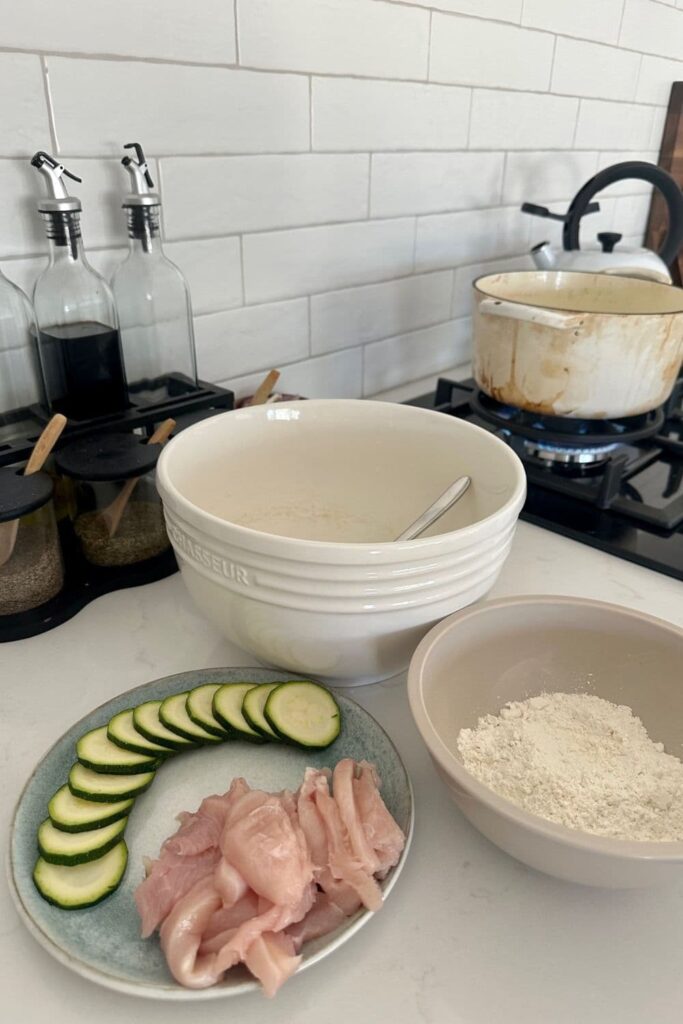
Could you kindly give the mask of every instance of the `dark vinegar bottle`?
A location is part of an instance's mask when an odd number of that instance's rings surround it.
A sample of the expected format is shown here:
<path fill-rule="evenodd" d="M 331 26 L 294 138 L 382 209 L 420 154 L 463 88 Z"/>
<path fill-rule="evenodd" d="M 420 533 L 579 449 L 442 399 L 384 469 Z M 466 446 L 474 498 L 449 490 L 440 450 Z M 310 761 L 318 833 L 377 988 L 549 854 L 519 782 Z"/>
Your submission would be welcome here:
<path fill-rule="evenodd" d="M 39 329 L 38 352 L 50 411 L 59 412 L 76 421 L 119 413 L 127 407 L 128 399 L 117 317 L 112 293 L 107 283 L 88 263 L 83 248 L 80 226 L 81 200 L 68 195 L 62 180 L 63 175 L 79 180 L 49 155 L 41 152 L 31 160 L 48 182 L 48 196 L 39 202 L 38 208 L 45 222 L 50 248 L 49 264 L 37 280 L 34 291 L 34 306 Z"/>

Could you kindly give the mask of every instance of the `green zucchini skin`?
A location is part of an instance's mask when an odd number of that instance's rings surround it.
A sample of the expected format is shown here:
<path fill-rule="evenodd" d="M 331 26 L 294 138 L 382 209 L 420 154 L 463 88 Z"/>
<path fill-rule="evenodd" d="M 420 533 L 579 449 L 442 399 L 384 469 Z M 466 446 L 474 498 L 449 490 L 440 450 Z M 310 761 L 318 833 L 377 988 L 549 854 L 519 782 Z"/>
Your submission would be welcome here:
<path fill-rule="evenodd" d="M 255 732 L 259 733 L 266 741 L 275 742 L 280 742 L 281 738 L 274 730 L 263 714 L 263 709 L 268 696 L 280 684 L 274 683 L 259 684 L 252 688 L 245 694 L 242 704 L 242 713 L 247 722 Z"/>
<path fill-rule="evenodd" d="M 85 767 L 100 773 L 129 775 L 146 773 L 158 767 L 159 759 L 124 750 L 108 739 L 106 726 L 102 726 L 83 735 L 76 743 L 77 760 Z"/>
<path fill-rule="evenodd" d="M 242 704 L 247 691 L 254 688 L 257 684 L 247 683 L 229 683 L 222 686 L 214 694 L 212 706 L 215 717 L 236 738 L 242 739 L 252 743 L 259 744 L 266 742 L 265 738 L 245 720 L 242 710 Z"/>
<path fill-rule="evenodd" d="M 110 741 L 123 750 L 160 760 L 170 755 L 171 751 L 156 741 L 150 741 L 140 734 L 134 722 L 133 709 L 128 709 L 112 717 L 107 726 L 107 736 Z"/>
<path fill-rule="evenodd" d="M 317 750 L 326 749 L 336 740 L 341 729 L 341 713 L 338 705 L 331 692 L 319 684 L 308 681 L 292 680 L 279 685 L 270 694 L 264 708 L 264 716 L 273 729 L 281 739 L 302 749 Z M 295 687 L 299 698 L 309 699 L 320 706 L 326 705 L 328 724 L 322 723 L 318 729 L 299 725 L 292 719 L 288 720 L 287 710 L 284 701 L 287 696 L 294 696 L 295 692 Z"/>
<path fill-rule="evenodd" d="M 169 753 L 174 753 L 188 749 L 195 744 L 190 741 L 167 729 L 159 719 L 159 710 L 162 700 L 144 702 L 133 710 L 133 719 L 136 728 L 145 739 L 158 743 L 168 749 Z"/>
<path fill-rule="evenodd" d="M 38 847 L 41 857 L 48 863 L 67 866 L 76 866 L 100 859 L 120 842 L 123 837 L 128 821 L 127 816 L 107 827 L 92 830 L 88 832 L 70 833 L 59 832 L 48 817 L 38 829 Z M 68 852 L 69 840 L 73 840 L 75 846 L 81 846 L 70 853 Z"/>
<path fill-rule="evenodd" d="M 69 789 L 68 785 L 63 785 L 53 796 L 48 805 L 48 813 L 55 828 L 66 833 L 77 833 L 90 831 L 108 826 L 129 815 L 134 803 L 132 798 L 108 805 L 100 802 L 75 797 Z M 88 810 L 92 812 L 89 817 Z"/>
<path fill-rule="evenodd" d="M 87 769 L 77 761 L 69 773 L 68 784 L 70 790 L 73 795 L 90 801 L 108 803 L 116 803 L 127 799 L 134 798 L 146 791 L 154 780 L 155 772 L 139 775 L 126 776 L 122 775 L 106 775 L 102 773 L 93 773 L 89 776 L 90 769 Z M 116 780 L 117 785 L 112 783 L 105 790 L 98 787 L 98 774 L 104 780 Z"/>
<path fill-rule="evenodd" d="M 199 746 L 204 744 L 219 743 L 221 739 L 195 723 L 187 716 L 186 705 L 188 690 L 179 694 L 172 695 L 163 701 L 159 709 L 159 719 L 164 726 L 181 737 Z"/>
<path fill-rule="evenodd" d="M 128 859 L 128 852 L 126 842 L 122 840 L 98 861 L 72 866 L 51 864 L 39 857 L 33 870 L 33 881 L 39 893 L 47 902 L 64 910 L 78 910 L 97 905 L 113 893 L 119 886 L 125 873 Z M 69 887 L 77 883 L 83 876 L 93 881 L 81 895 L 69 891 Z"/>
<path fill-rule="evenodd" d="M 228 731 L 216 718 L 212 709 L 213 697 L 222 684 L 218 683 L 207 683 L 195 688 L 189 692 L 186 701 L 186 711 L 192 722 L 221 740 L 225 740 L 232 737 L 232 730 Z"/>

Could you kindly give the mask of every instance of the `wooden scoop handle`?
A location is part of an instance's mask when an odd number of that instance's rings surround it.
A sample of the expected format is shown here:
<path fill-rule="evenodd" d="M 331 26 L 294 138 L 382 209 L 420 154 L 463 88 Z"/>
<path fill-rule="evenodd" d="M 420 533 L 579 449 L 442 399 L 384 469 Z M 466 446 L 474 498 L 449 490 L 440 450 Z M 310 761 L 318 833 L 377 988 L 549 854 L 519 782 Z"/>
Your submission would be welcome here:
<path fill-rule="evenodd" d="M 35 445 L 24 470 L 24 475 L 30 475 L 40 471 L 67 423 L 66 417 L 61 414 L 55 414 L 44 428 Z"/>
<path fill-rule="evenodd" d="M 110 538 L 114 537 L 117 531 L 129 500 L 139 481 L 139 477 L 135 477 L 126 481 L 114 501 L 106 508 L 102 510 L 101 515 L 106 524 Z M 177 423 L 174 419 L 170 418 L 161 423 L 148 440 L 146 444 L 156 444 L 163 443 L 169 436 Z"/>
<path fill-rule="evenodd" d="M 251 406 L 264 404 L 267 400 L 273 388 L 279 379 L 281 373 L 277 370 L 273 369 L 267 375 L 256 390 L 251 401 Z"/>

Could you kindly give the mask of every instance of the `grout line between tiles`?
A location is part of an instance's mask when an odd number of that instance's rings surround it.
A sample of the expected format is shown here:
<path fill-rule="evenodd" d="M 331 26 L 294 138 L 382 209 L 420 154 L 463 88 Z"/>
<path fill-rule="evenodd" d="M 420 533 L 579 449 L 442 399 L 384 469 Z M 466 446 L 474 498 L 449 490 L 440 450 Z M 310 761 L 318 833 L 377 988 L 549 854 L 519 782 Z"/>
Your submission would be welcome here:
<path fill-rule="evenodd" d="M 239 36 L 238 21 L 238 0 L 233 0 L 234 33 L 235 37 L 235 55 L 236 63 L 239 67 L 240 61 Z"/>
<path fill-rule="evenodd" d="M 44 94 L 47 110 L 50 138 L 52 151 L 55 155 L 59 154 L 59 147 L 54 108 L 51 92 L 49 77 L 49 71 L 46 58 L 41 55 L 40 60 L 42 77 Z"/>

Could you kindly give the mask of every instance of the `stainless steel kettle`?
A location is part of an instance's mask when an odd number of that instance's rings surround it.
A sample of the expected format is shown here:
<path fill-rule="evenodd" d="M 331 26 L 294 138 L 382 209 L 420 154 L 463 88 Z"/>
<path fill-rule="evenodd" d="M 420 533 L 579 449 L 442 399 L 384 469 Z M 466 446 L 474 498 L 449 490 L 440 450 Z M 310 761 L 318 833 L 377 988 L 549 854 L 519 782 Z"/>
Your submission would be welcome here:
<path fill-rule="evenodd" d="M 553 214 L 547 208 L 528 203 L 522 205 L 522 212 L 563 222 L 563 249 L 554 248 L 545 240 L 532 248 L 531 255 L 537 268 L 547 270 L 562 270 L 596 272 L 633 276 L 670 284 L 669 266 L 676 257 L 683 242 L 683 193 L 671 175 L 655 165 L 640 161 L 626 161 L 609 167 L 599 172 L 582 187 L 572 201 L 566 214 Z M 590 202 L 594 196 L 604 188 L 616 181 L 633 178 L 648 181 L 660 191 L 666 202 L 668 213 L 668 230 L 658 254 L 646 248 L 617 247 L 622 237 L 618 232 L 602 232 L 597 235 L 602 250 L 579 248 L 579 230 L 582 217 L 599 209 L 599 204 Z"/>

